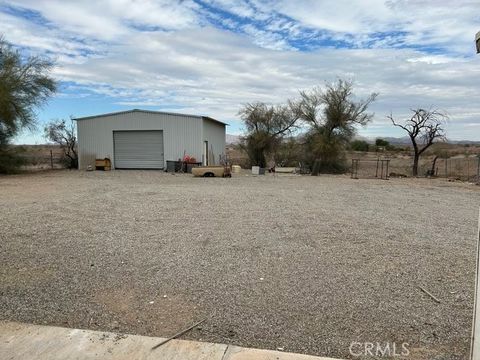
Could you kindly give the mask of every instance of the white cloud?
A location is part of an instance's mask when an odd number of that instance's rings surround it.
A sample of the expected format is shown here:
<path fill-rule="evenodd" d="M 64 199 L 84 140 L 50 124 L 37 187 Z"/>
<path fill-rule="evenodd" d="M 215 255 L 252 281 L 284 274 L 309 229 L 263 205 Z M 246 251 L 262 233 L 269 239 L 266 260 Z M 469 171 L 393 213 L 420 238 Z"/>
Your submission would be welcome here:
<path fill-rule="evenodd" d="M 205 28 L 195 36 L 196 41 L 191 43 L 189 30 L 174 33 L 136 34 L 123 44 L 110 48 L 110 55 L 105 58 L 90 59 L 81 64 L 64 64 L 57 72 L 65 80 L 76 82 L 101 94 L 122 99 L 120 103 L 137 107 L 148 104 L 161 107 L 166 104 L 181 106 L 183 111 L 206 114 L 229 121 L 236 118 L 236 114 L 241 104 L 255 100 L 270 102 L 280 102 L 297 95 L 297 90 L 308 88 L 339 77 L 353 78 L 359 97 L 365 97 L 371 92 L 380 92 L 379 99 L 372 109 L 377 112 L 376 125 L 387 126 L 385 115 L 392 111 L 399 116 L 406 116 L 411 107 L 422 106 L 434 106 L 447 110 L 452 116 L 451 127 L 460 119 L 470 119 L 480 108 L 473 100 L 480 89 L 478 81 L 480 70 L 477 59 L 451 59 L 440 56 L 437 62 L 432 54 L 426 62 L 423 54 L 412 50 L 379 49 L 363 50 L 321 50 L 306 53 L 296 52 L 282 52 L 258 48 L 246 36 L 234 35 L 211 28 Z M 140 48 L 136 45 L 148 42 L 148 46 Z"/>
<path fill-rule="evenodd" d="M 32 0 L 12 0 L 11 4 L 40 12 L 44 18 L 63 29 L 69 31 L 89 37 L 105 40 L 118 40 L 130 32 L 124 22 L 130 22 L 135 25 L 144 26 L 153 26 L 168 30 L 181 29 L 197 24 L 198 19 L 195 11 L 198 6 L 194 1 L 186 0 L 180 2 L 164 0 L 157 1 L 147 0 L 107 0 L 101 1 L 79 0 L 75 1 L 53 0 L 44 1 Z"/>
<path fill-rule="evenodd" d="M 391 111 L 398 117 L 408 116 L 409 108 L 434 106 L 449 111 L 451 118 L 449 130 L 456 138 L 472 138 L 480 136 L 480 130 L 476 126 L 480 105 L 475 101 L 480 91 L 480 61 L 476 57 L 459 55 L 457 51 L 465 53 L 472 25 L 471 2 L 452 10 L 451 18 L 445 13 L 447 6 L 440 2 L 428 12 L 427 3 L 419 1 L 392 1 L 387 3 L 371 0 L 364 7 L 358 2 L 305 1 L 292 6 L 293 2 L 229 1 L 209 1 L 241 16 L 267 20 L 264 27 L 250 23 L 241 24 L 236 30 L 234 20 L 223 18 L 236 33 L 207 25 L 205 11 L 192 1 L 175 2 L 169 1 L 80 1 L 73 3 L 56 0 L 44 1 L 23 0 L 9 3 L 38 11 L 49 22 L 46 26 L 0 11 L 0 23 L 9 41 L 56 58 L 58 65 L 54 73 L 58 78 L 69 83 L 69 93 L 75 91 L 84 97 L 93 92 L 117 103 L 137 107 L 149 105 L 169 110 L 206 114 L 231 123 L 238 122 L 237 113 L 241 104 L 252 101 L 281 102 L 297 95 L 298 89 L 306 89 L 340 77 L 354 79 L 358 96 L 363 98 L 373 91 L 381 94 L 371 109 L 376 112 L 375 121 L 363 134 L 393 131 L 385 117 Z M 402 36 L 378 39 L 374 48 L 358 49 L 320 48 L 314 51 L 291 51 L 289 40 L 306 36 L 305 27 L 330 31 L 339 39 L 345 39 L 360 46 L 372 40 L 372 32 L 392 30 L 407 31 Z M 414 44 L 442 44 L 452 50 L 439 55 L 418 50 L 391 47 L 398 40 Z M 458 27 L 450 32 L 442 24 Z M 145 31 L 158 26 L 162 31 Z M 290 39 L 279 35 L 282 31 L 287 33 Z M 458 36 L 458 43 L 453 42 L 453 36 Z"/>
<path fill-rule="evenodd" d="M 391 17 L 388 7 L 383 0 L 354 1 L 344 0 L 326 0 L 322 1 L 312 0 L 303 1 L 301 7 L 297 2 L 287 1 L 280 1 L 276 7 L 280 13 L 287 15 L 302 22 L 304 24 L 311 27 L 321 29 L 342 33 L 360 33 L 377 31 L 381 31 L 383 27 L 383 22 L 388 21 Z M 383 18 L 382 22 L 378 21 Z"/>
<path fill-rule="evenodd" d="M 344 41 L 358 47 L 366 47 L 431 46 L 462 54 L 471 54 L 473 47 L 473 37 L 480 21 L 478 0 L 461 0 L 453 2 L 444 0 L 433 1 L 423 0 L 301 0 L 297 1 L 285 0 L 209 0 L 210 3 L 230 13 L 240 16 L 254 18 L 268 19 L 268 22 L 277 22 L 281 20 L 290 19 L 297 21 L 296 27 L 301 26 L 306 28 L 328 33 L 332 39 Z"/>

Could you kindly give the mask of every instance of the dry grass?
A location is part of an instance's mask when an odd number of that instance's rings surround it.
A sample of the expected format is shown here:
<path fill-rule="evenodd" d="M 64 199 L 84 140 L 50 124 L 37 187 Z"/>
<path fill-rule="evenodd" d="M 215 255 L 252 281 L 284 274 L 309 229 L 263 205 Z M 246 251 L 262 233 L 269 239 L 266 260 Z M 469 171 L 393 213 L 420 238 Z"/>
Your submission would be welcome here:
<path fill-rule="evenodd" d="M 434 157 L 433 150 L 438 151 L 442 150 L 442 156 L 448 156 L 448 159 L 440 158 L 437 160 L 435 168 L 437 176 L 446 178 L 451 177 L 457 178 L 463 181 L 477 181 L 477 173 L 479 165 L 479 160 L 477 155 L 480 154 L 480 147 L 473 145 L 469 146 L 450 144 L 439 144 L 435 147 L 432 147 L 432 151 L 428 151 L 420 158 L 419 169 L 419 175 L 424 176 L 427 171 L 431 169 L 432 163 Z M 376 159 L 389 159 L 389 173 L 403 174 L 410 177 L 412 173 L 413 156 L 411 151 L 402 151 L 368 152 L 347 151 L 345 154 L 346 159 L 346 163 L 350 166 L 352 158 L 361 160 L 358 172 L 358 177 L 363 178 L 373 178 L 378 173 L 376 169 Z M 241 150 L 238 146 L 228 146 L 227 153 L 229 158 L 233 164 L 238 164 L 245 168 L 249 163 L 246 153 Z"/>
<path fill-rule="evenodd" d="M 26 160 L 26 164 L 20 170 L 27 171 L 52 170 L 52 161 L 53 163 L 53 168 L 58 169 L 65 168 L 62 162 L 63 150 L 57 145 L 16 145 L 15 149 L 19 156 Z"/>
<path fill-rule="evenodd" d="M 368 152 L 349 152 L 347 155 L 347 160 L 350 165 L 352 159 L 360 159 L 358 177 L 363 178 L 373 178 L 377 172 L 377 159 L 389 159 L 389 173 L 402 174 L 410 177 L 412 172 L 411 166 L 413 161 L 410 155 L 398 153 L 391 153 L 379 154 Z M 446 159 L 442 158 L 438 158 L 436 162 L 435 169 L 437 176 L 445 178 L 453 177 L 465 181 L 471 181 L 473 182 L 477 180 L 477 172 L 479 164 L 479 160 L 476 155 L 456 155 Z M 420 158 L 419 169 L 419 175 L 424 176 L 427 171 L 431 169 L 433 159 L 433 155 L 426 155 Z M 378 173 L 379 174 L 381 170 L 381 161 L 380 163 Z"/>

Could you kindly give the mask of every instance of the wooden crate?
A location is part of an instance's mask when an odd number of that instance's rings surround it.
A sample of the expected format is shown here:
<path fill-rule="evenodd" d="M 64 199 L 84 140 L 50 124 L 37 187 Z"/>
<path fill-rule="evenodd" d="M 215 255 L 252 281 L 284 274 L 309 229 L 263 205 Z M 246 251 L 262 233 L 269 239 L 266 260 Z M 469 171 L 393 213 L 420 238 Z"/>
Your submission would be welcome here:
<path fill-rule="evenodd" d="M 98 170 L 110 171 L 111 169 L 111 162 L 109 158 L 105 158 L 103 159 L 96 159 L 95 162 L 95 169 Z"/>

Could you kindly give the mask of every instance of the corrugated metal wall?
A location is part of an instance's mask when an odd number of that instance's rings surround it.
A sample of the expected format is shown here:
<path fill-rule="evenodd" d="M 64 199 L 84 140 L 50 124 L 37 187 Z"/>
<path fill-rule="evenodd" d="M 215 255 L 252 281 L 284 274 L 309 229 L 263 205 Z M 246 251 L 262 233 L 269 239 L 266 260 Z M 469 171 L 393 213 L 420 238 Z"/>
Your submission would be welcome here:
<path fill-rule="evenodd" d="M 217 147 L 225 147 L 225 126 L 220 124 L 216 126 L 214 131 L 210 130 L 211 125 L 205 126 L 202 118 L 193 116 L 140 112 L 133 112 L 123 113 L 77 120 L 79 154 L 79 168 L 84 169 L 89 165 L 94 165 L 95 158 L 103 158 L 108 157 L 114 162 L 113 131 L 118 130 L 163 130 L 164 144 L 164 160 L 177 160 L 183 157 L 184 153 L 195 157 L 201 162 L 203 150 L 203 142 L 202 137 L 204 133 L 210 137 L 216 152 L 225 151 Z M 221 141 L 215 140 L 215 136 L 219 136 Z M 210 123 L 218 124 L 210 121 Z"/>
<path fill-rule="evenodd" d="M 225 154 L 225 125 L 205 118 L 203 120 L 203 134 L 202 145 L 204 141 L 208 141 L 209 153 L 209 161 L 210 165 L 215 165 L 219 164 L 220 156 Z"/>

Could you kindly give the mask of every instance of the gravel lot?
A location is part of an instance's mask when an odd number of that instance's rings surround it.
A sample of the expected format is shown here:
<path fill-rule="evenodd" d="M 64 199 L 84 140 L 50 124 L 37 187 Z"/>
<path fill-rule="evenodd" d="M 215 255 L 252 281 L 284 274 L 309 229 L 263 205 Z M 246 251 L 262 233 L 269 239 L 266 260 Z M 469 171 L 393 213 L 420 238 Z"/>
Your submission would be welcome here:
<path fill-rule="evenodd" d="M 410 359 L 465 359 L 468 353 L 474 288 L 475 241 L 480 190 L 476 186 L 424 179 L 354 180 L 341 176 L 238 176 L 231 179 L 200 178 L 149 171 L 82 172 L 60 171 L 0 178 L 0 319 L 157 336 L 169 336 L 208 315 L 207 321 L 183 338 L 226 343 L 328 356 L 349 358 L 349 345 L 353 341 L 409 343 Z M 441 300 L 440 305 L 419 290 L 419 284 Z"/>

